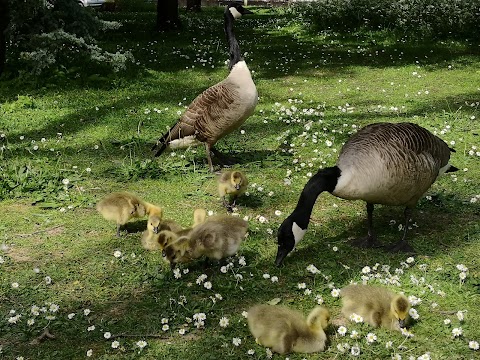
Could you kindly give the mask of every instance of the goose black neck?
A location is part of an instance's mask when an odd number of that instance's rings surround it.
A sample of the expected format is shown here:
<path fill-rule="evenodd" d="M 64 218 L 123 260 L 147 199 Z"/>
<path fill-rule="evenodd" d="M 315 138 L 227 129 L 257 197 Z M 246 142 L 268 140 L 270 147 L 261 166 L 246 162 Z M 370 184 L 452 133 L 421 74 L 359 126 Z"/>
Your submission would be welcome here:
<path fill-rule="evenodd" d="M 229 46 L 230 61 L 229 62 L 229 70 L 231 70 L 235 64 L 242 60 L 242 58 L 239 45 L 236 39 L 233 29 L 234 18 L 227 7 L 224 14 L 225 22 L 225 33 L 227 38 L 227 42 Z"/>
<path fill-rule="evenodd" d="M 301 194 L 296 207 L 291 215 L 298 226 L 305 230 L 308 226 L 313 207 L 319 195 L 325 191 L 332 192 L 336 187 L 341 170 L 336 166 L 319 170 L 314 176 L 312 176 L 304 187 Z"/>

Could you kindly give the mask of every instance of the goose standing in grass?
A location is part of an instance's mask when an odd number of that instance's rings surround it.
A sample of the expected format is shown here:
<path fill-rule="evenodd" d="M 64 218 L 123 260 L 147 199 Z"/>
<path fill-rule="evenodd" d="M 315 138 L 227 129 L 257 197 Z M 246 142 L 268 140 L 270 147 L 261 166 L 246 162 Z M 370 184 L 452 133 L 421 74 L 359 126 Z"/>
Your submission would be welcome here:
<path fill-rule="evenodd" d="M 216 142 L 242 125 L 249 116 L 253 114 L 258 98 L 257 90 L 247 66 L 242 57 L 233 29 L 234 20 L 239 18 L 243 15 L 253 13 L 237 3 L 231 3 L 226 8 L 224 14 L 225 23 L 224 23 L 230 55 L 229 68 L 230 72 L 227 78 L 207 89 L 194 99 L 180 119 L 159 139 L 153 148 L 156 156 L 160 155 L 167 147 L 171 149 L 182 148 L 205 143 L 207 159 L 210 171 L 214 172 L 211 156 L 212 151 L 218 158 L 220 155 L 214 147 Z"/>
<path fill-rule="evenodd" d="M 412 209 L 441 173 L 459 170 L 448 163 L 452 149 L 442 140 L 424 128 L 412 123 L 377 123 L 366 126 L 360 130 L 347 141 L 341 150 L 336 166 L 319 170 L 306 184 L 301 194 L 295 209 L 284 221 L 278 231 L 278 250 L 275 263 L 279 266 L 286 256 L 303 237 L 307 229 L 313 207 L 317 198 L 323 191 L 327 191 L 340 198 L 351 200 L 365 200 L 367 205 L 368 235 L 356 243 L 361 246 L 371 247 L 376 245 L 376 236 L 373 230 L 372 219 L 374 204 L 405 206 L 404 215 L 405 219 L 403 236 L 390 250 L 395 251 L 412 251 L 406 237 Z"/>

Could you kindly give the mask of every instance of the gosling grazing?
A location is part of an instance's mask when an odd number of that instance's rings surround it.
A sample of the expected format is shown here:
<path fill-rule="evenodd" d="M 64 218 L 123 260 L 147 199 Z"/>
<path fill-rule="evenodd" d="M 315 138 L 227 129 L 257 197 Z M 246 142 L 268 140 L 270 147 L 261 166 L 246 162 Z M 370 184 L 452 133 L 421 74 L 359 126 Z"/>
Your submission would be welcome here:
<path fill-rule="evenodd" d="M 248 185 L 248 181 L 245 175 L 241 172 L 237 170 L 229 171 L 223 172 L 220 176 L 218 180 L 218 191 L 220 196 L 223 200 L 223 204 L 227 209 L 228 211 L 232 211 L 236 201 L 237 197 L 243 194 L 246 190 Z M 230 203 L 226 200 L 227 194 L 230 198 Z"/>
<path fill-rule="evenodd" d="M 311 311 L 306 320 L 300 312 L 282 306 L 262 305 L 256 305 L 248 310 L 247 318 L 250 331 L 258 343 L 280 354 L 284 354 L 292 352 L 307 353 L 319 352 L 324 350 L 327 338 L 325 333 L 330 317 L 329 311 L 324 307 L 316 307 Z"/>
<path fill-rule="evenodd" d="M 175 224 L 179 226 L 166 226 L 160 230 L 158 234 L 154 237 L 154 241 L 156 244 L 152 245 L 158 249 L 163 249 L 169 244 L 177 241 L 179 237 L 186 236 L 198 225 L 204 222 L 206 218 L 206 210 L 198 208 L 194 210 L 193 222 L 192 227 L 184 229 L 175 223 Z"/>
<path fill-rule="evenodd" d="M 275 264 L 280 265 L 286 256 L 301 240 L 306 232 L 314 204 L 317 198 L 324 190 L 340 198 L 351 200 L 365 200 L 367 205 L 368 225 L 368 236 L 358 241 L 358 245 L 370 247 L 376 245 L 376 237 L 372 224 L 374 204 L 405 206 L 404 217 L 404 230 L 402 238 L 390 249 L 394 251 L 413 251 L 406 238 L 411 211 L 422 196 L 442 173 L 459 170 L 449 164 L 451 150 L 445 142 L 424 128 L 412 123 L 376 123 L 364 127 L 349 139 L 341 150 L 336 166 L 319 170 L 306 184 L 301 194 L 295 209 L 284 221 L 278 231 L 278 250 Z"/>
<path fill-rule="evenodd" d="M 116 192 L 110 194 L 98 202 L 96 208 L 106 220 L 115 221 L 117 225 L 117 230 L 116 235 L 120 238 L 120 227 L 133 218 L 140 218 L 146 215 L 153 216 L 162 217 L 162 209 L 159 207 L 144 201 L 131 193 L 125 192 Z"/>
<path fill-rule="evenodd" d="M 353 314 L 361 315 L 365 322 L 375 327 L 383 327 L 392 330 L 399 330 L 406 326 L 410 306 L 408 299 L 403 295 L 395 293 L 385 288 L 367 285 L 349 285 L 339 291 L 343 302 L 342 315 L 348 318 Z"/>
<path fill-rule="evenodd" d="M 216 142 L 242 125 L 249 116 L 253 114 L 258 98 L 257 89 L 252 79 L 251 74 L 241 54 L 239 45 L 235 37 L 233 26 L 234 20 L 239 18 L 243 15 L 253 13 L 237 3 L 232 3 L 225 7 L 224 18 L 224 24 L 230 55 L 229 68 L 230 72 L 227 78 L 205 90 L 204 92 L 197 96 L 177 122 L 159 139 L 152 150 L 156 150 L 155 156 L 159 156 L 167 147 L 171 149 L 182 148 L 205 143 L 207 159 L 210 171 L 214 172 L 211 156 L 213 151 L 219 158 L 220 154 L 214 147 Z"/>
<path fill-rule="evenodd" d="M 248 227 L 248 223 L 237 217 L 225 215 L 217 215 L 209 218 L 199 225 L 193 228 L 193 230 L 187 235 L 180 237 L 175 241 L 167 245 L 164 250 L 164 254 L 173 268 L 178 263 L 185 263 L 204 256 L 209 259 L 218 260 L 235 254 L 246 234 Z"/>
<path fill-rule="evenodd" d="M 152 216 L 148 218 L 147 229 L 142 233 L 141 242 L 142 246 L 146 249 L 151 251 L 164 249 L 162 243 L 160 240 L 161 235 L 160 234 L 164 231 L 171 231 L 175 233 L 179 232 L 183 230 L 182 226 L 173 220 L 166 219 L 162 220 L 157 216 Z"/>

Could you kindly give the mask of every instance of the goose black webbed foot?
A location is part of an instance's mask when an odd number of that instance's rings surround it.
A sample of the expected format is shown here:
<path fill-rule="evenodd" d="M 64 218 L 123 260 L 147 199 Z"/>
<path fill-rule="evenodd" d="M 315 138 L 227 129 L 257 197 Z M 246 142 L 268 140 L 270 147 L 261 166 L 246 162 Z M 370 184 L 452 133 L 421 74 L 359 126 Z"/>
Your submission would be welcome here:
<path fill-rule="evenodd" d="M 386 250 L 393 253 L 401 253 L 399 252 L 407 253 L 411 253 L 411 254 L 415 253 L 415 251 L 408 243 L 403 241 L 400 241 L 392 245 L 386 246 Z"/>
<path fill-rule="evenodd" d="M 230 157 L 224 154 L 213 148 L 210 149 L 214 156 L 217 163 L 223 166 L 231 166 L 237 163 L 236 159 L 234 157 Z"/>
<path fill-rule="evenodd" d="M 376 237 L 372 236 L 367 236 L 359 238 L 358 238 L 353 241 L 353 245 L 357 247 L 364 248 L 378 248 L 382 246 L 377 242 L 377 241 Z"/>

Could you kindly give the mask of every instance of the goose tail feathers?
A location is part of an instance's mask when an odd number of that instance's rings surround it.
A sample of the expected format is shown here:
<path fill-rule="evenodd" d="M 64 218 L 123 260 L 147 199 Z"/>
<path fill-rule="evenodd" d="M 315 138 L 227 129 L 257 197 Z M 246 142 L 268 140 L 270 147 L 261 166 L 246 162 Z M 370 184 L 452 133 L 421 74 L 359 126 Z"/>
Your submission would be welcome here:
<path fill-rule="evenodd" d="M 157 140 L 156 144 L 152 147 L 151 151 L 155 151 L 154 156 L 157 157 L 163 153 L 167 147 L 172 138 L 172 134 L 174 131 L 177 125 L 176 124 L 173 126 Z"/>
<path fill-rule="evenodd" d="M 455 172 L 459 170 L 458 168 L 452 165 L 450 165 L 450 167 L 445 171 L 446 173 Z"/>

